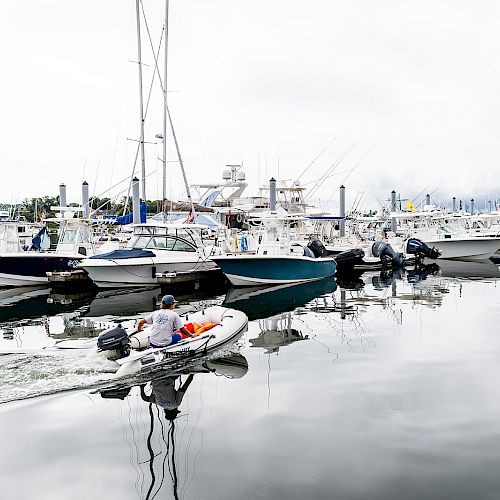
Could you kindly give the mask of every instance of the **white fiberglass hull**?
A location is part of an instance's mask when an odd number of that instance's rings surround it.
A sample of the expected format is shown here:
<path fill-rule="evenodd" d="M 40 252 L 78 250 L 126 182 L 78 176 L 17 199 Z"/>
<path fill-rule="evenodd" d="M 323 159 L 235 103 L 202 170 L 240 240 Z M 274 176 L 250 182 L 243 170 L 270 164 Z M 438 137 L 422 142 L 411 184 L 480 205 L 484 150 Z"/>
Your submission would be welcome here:
<path fill-rule="evenodd" d="M 147 286 L 158 286 L 156 273 L 175 273 L 188 272 L 193 270 L 202 271 L 217 268 L 214 263 L 194 252 L 186 257 L 186 252 L 182 252 L 182 255 L 173 255 L 177 252 L 167 252 L 171 255 L 151 258 L 140 258 L 109 260 L 96 258 L 84 260 L 80 265 L 88 274 L 91 280 L 100 288 L 105 288 Z"/>
<path fill-rule="evenodd" d="M 469 238 L 447 238 L 432 240 L 423 240 L 430 248 L 435 247 L 441 251 L 440 259 L 475 260 L 483 260 L 487 259 L 497 251 L 500 247 L 500 238 L 480 237 L 471 237 Z"/>

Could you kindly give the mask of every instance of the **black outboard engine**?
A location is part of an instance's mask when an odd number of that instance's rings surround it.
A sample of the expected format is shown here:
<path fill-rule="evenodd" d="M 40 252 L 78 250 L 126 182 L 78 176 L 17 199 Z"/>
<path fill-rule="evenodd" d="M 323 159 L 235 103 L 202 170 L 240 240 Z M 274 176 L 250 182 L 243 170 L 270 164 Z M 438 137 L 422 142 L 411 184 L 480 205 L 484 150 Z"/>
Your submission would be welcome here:
<path fill-rule="evenodd" d="M 337 273 L 344 271 L 352 271 L 353 267 L 356 265 L 362 264 L 365 253 L 362 249 L 355 248 L 350 250 L 349 250 L 338 253 L 334 257 L 337 263 Z"/>
<path fill-rule="evenodd" d="M 130 339 L 125 329 L 119 324 L 118 326 L 105 331 L 100 334 L 97 341 L 98 351 L 116 351 L 119 359 L 130 355 Z"/>
<path fill-rule="evenodd" d="M 392 248 L 390 244 L 382 241 L 376 241 L 372 246 L 372 253 L 374 257 L 379 257 L 382 263 L 385 267 L 391 264 L 399 267 L 405 265 L 405 260 L 402 254 L 397 252 Z"/>
<path fill-rule="evenodd" d="M 311 237 L 309 242 L 307 246 L 312 252 L 313 253 L 315 258 L 324 257 L 328 257 L 328 252 L 327 250 L 321 241 L 317 238 L 313 238 Z"/>
<path fill-rule="evenodd" d="M 407 254 L 413 254 L 419 260 L 425 257 L 435 260 L 440 256 L 441 252 L 437 249 L 435 247 L 431 248 L 426 244 L 420 240 L 415 238 L 411 238 L 407 240 L 406 246 L 406 250 Z"/>

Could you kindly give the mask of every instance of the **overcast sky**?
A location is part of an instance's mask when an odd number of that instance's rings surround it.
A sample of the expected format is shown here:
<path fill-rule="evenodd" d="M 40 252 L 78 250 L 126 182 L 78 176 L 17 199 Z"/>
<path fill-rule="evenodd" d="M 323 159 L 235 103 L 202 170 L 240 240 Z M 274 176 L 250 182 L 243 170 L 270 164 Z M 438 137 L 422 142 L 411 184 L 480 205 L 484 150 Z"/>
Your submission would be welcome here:
<path fill-rule="evenodd" d="M 169 75 L 169 104 L 190 183 L 220 180 L 225 164 L 244 163 L 251 194 L 272 175 L 293 180 L 335 138 L 300 181 L 310 187 L 348 149 L 334 176 L 325 181 L 320 192 L 323 200 L 337 200 L 337 187 L 346 184 L 348 205 L 360 193 L 366 193 L 366 207 L 388 196 L 393 188 L 405 198 L 436 190 L 433 196 L 442 203 L 454 196 L 479 201 L 500 196 L 498 165 L 500 158 L 500 31 L 498 27 L 500 3 L 492 1 L 416 1 L 238 0 L 170 0 Z M 79 201 L 81 181 L 88 180 L 91 194 L 99 195 L 132 173 L 137 143 L 139 128 L 135 0 L 23 0 L 0 3 L 0 45 L 2 53 L 0 144 L 0 201 L 9 202 L 46 194 L 57 195 L 60 181 L 67 184 L 69 201 Z M 161 143 L 146 146 L 148 199 L 161 197 Z M 153 142 L 155 134 L 162 132 L 162 96 L 156 79 L 146 122 L 146 140 Z M 164 1 L 143 0 L 153 44 L 158 44 L 163 23 Z M 144 94 L 146 100 L 155 63 L 143 23 Z M 169 164 L 168 195 L 177 200 L 183 196 L 179 166 L 174 161 Z M 177 159 L 169 137 L 169 160 Z M 114 195 L 126 187 L 124 183 L 110 192 Z"/>

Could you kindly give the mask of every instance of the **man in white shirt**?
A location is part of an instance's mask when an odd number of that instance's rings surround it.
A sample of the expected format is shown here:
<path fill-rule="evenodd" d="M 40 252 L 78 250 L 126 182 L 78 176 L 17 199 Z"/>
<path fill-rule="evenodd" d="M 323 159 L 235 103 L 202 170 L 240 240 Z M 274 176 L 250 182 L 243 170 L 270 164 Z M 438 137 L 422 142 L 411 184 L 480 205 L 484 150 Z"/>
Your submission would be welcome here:
<path fill-rule="evenodd" d="M 177 302 L 172 295 L 165 295 L 162 299 L 159 310 L 153 312 L 138 322 L 137 327 L 137 332 L 142 331 L 144 324 L 151 324 L 151 334 L 149 337 L 149 343 L 151 347 L 165 347 L 179 342 L 182 338 L 179 333 L 172 333 L 176 330 L 180 330 L 185 336 L 192 337 L 194 336 L 184 327 L 179 315 L 173 310 Z"/>

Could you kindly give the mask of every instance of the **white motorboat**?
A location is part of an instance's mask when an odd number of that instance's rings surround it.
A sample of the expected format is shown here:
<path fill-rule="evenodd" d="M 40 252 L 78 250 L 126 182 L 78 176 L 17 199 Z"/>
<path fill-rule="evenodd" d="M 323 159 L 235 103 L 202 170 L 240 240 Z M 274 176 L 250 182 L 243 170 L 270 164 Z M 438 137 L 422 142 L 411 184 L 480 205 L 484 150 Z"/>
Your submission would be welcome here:
<path fill-rule="evenodd" d="M 440 251 L 440 259 L 453 259 L 469 261 L 480 260 L 485 260 L 494 254 L 500 247 L 500 238 L 495 237 L 467 236 L 450 236 L 449 238 L 445 236 L 438 238 L 421 238 L 429 247 L 434 247 Z"/>
<path fill-rule="evenodd" d="M 210 256 L 220 254 L 221 250 L 213 245 L 204 243 L 203 236 L 206 226 L 195 224 L 180 224 L 146 223 L 133 226 L 133 235 L 125 249 L 115 251 L 105 254 L 95 255 L 82 261 L 79 266 L 85 270 L 93 282 L 99 287 L 104 288 L 146 286 L 158 286 L 157 274 L 170 273 L 182 273 L 194 271 L 203 271 L 217 268 L 216 264 L 210 260 Z"/>
<path fill-rule="evenodd" d="M 394 214 L 402 231 L 409 237 L 418 238 L 430 247 L 436 248 L 440 253 L 440 259 L 452 259 L 470 261 L 487 259 L 500 248 L 500 237 L 494 235 L 495 233 L 480 231 L 473 227 L 470 218 L 462 215 L 450 214 L 439 212 L 414 212 L 416 213 Z"/>
<path fill-rule="evenodd" d="M 85 256 L 92 255 L 97 251 L 103 251 L 107 248 L 114 248 L 119 245 L 108 241 L 101 245 L 98 250 L 94 241 L 91 220 L 69 217 L 45 219 L 60 224 L 58 242 L 55 251 L 49 251 L 50 239 L 47 229 L 44 225 L 33 241 L 32 249 L 0 253 L 0 286 L 30 286 L 48 284 L 48 279 L 47 273 L 72 271 Z"/>
<path fill-rule="evenodd" d="M 198 323 L 205 331 L 194 337 L 183 339 L 179 343 L 160 348 L 154 348 L 148 347 L 149 327 L 145 327 L 141 332 L 133 335 L 120 326 L 101 333 L 96 346 L 88 353 L 87 358 L 104 357 L 117 362 L 119 367 L 116 373 L 118 377 L 135 374 L 142 371 L 174 364 L 198 356 L 203 356 L 215 350 L 234 342 L 247 330 L 248 318 L 243 312 L 219 306 L 212 306 L 201 311 L 184 316 L 185 323 Z"/>
<path fill-rule="evenodd" d="M 272 212 L 267 216 L 253 219 L 261 223 L 245 238 L 250 238 L 257 243 L 255 253 L 250 251 L 246 244 L 242 244 L 240 252 L 212 257 L 213 261 L 219 266 L 234 286 L 250 286 L 270 284 L 275 285 L 289 283 L 297 283 L 311 281 L 334 276 L 336 269 L 336 263 L 335 259 L 327 255 L 327 251 L 319 240 L 315 239 L 308 244 L 295 239 L 295 227 L 304 217 L 288 216 L 279 216 L 277 212 Z"/>

